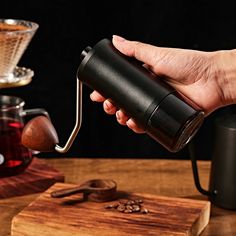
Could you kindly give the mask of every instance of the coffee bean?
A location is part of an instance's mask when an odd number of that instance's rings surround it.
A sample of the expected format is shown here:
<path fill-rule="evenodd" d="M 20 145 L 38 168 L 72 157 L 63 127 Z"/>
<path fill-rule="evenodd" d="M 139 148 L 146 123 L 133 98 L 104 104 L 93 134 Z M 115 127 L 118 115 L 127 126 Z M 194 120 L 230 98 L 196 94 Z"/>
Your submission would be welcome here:
<path fill-rule="evenodd" d="M 125 211 L 126 209 L 125 205 L 124 204 L 120 204 L 117 208 L 118 211 L 121 212 Z"/>
<path fill-rule="evenodd" d="M 113 205 L 107 205 L 103 207 L 106 209 L 112 209 L 113 207 Z"/>
<path fill-rule="evenodd" d="M 137 204 L 143 203 L 143 200 L 139 199 L 137 199 L 133 201 Z"/>
<path fill-rule="evenodd" d="M 134 208 L 130 205 L 126 205 L 126 209 L 128 210 L 132 210 Z"/>
<path fill-rule="evenodd" d="M 126 209 L 125 208 L 124 213 L 131 213 L 134 212 L 130 209 Z"/>
<path fill-rule="evenodd" d="M 141 213 L 145 214 L 149 213 L 148 209 L 144 208 L 142 210 L 141 208 Z"/>
<path fill-rule="evenodd" d="M 140 205 L 134 204 L 132 207 L 133 212 L 139 212 L 141 208 Z"/>
<path fill-rule="evenodd" d="M 129 205 L 133 205 L 135 202 L 132 200 L 128 200 L 127 203 Z"/>

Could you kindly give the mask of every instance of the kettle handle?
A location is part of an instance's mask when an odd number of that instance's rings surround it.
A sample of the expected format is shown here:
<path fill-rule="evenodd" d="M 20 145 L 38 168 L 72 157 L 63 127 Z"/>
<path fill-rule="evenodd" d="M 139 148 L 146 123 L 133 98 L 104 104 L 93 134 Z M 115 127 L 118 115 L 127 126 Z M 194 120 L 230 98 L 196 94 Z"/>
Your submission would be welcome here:
<path fill-rule="evenodd" d="M 203 189 L 200 183 L 199 176 L 198 168 L 197 164 L 197 160 L 194 148 L 194 145 L 191 141 L 188 146 L 192 167 L 193 174 L 194 180 L 195 185 L 198 191 L 204 195 L 208 196 L 209 197 L 213 197 L 217 194 L 217 190 L 210 191 L 208 190 Z"/>

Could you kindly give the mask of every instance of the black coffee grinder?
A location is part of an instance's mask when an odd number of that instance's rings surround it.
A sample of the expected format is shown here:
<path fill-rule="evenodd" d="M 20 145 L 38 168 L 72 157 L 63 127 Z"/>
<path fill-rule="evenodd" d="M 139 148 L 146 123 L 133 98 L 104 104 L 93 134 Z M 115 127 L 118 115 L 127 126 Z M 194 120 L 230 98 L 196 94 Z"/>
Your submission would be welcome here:
<path fill-rule="evenodd" d="M 53 135 L 54 139 L 50 142 L 46 136 L 45 140 L 40 138 L 41 141 L 33 142 L 34 139 L 32 130 L 37 126 L 39 122 L 35 125 L 36 122 L 32 121 L 25 128 L 23 135 L 23 142 L 27 147 L 41 151 L 51 151 L 55 150 L 61 153 L 67 152 L 76 136 L 80 128 L 82 120 L 82 85 L 83 83 L 102 94 L 104 97 L 112 99 L 118 107 L 125 111 L 128 115 L 134 119 L 138 125 L 144 129 L 146 133 L 160 143 L 171 152 L 178 152 L 189 142 L 201 125 L 204 119 L 204 112 L 191 101 L 179 93 L 160 78 L 155 78 L 147 69 L 143 67 L 139 61 L 121 54 L 108 39 L 103 39 L 96 44 L 93 48 L 87 47 L 81 54 L 81 61 L 77 73 L 77 112 L 76 123 L 71 135 L 64 147 L 60 147 L 57 143 L 56 133 L 53 129 Z M 30 128 L 32 132 L 27 132 Z"/>

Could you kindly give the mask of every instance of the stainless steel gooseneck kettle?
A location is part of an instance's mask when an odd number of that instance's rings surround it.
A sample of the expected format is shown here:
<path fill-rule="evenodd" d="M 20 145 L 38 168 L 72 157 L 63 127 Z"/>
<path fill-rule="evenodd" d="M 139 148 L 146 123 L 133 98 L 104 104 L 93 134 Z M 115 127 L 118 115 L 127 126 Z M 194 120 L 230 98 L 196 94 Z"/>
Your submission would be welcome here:
<path fill-rule="evenodd" d="M 93 48 L 87 47 L 81 54 L 81 61 L 77 73 L 77 114 L 75 127 L 65 146 L 61 147 L 55 143 L 54 147 L 56 151 L 63 153 L 68 151 L 80 128 L 82 119 L 82 83 L 86 85 L 102 94 L 104 97 L 112 99 L 118 107 L 125 111 L 128 115 L 134 119 L 138 125 L 144 129 L 148 135 L 149 135 L 171 152 L 177 152 L 183 148 L 190 140 L 194 135 L 201 125 L 204 119 L 204 112 L 199 109 L 194 103 L 179 93 L 160 78 L 155 78 L 147 69 L 143 67 L 139 61 L 121 54 L 108 39 L 103 39 L 96 44 Z M 37 149 L 41 149 L 34 146 L 30 148 Z M 29 143 L 25 145 L 29 147 Z"/>

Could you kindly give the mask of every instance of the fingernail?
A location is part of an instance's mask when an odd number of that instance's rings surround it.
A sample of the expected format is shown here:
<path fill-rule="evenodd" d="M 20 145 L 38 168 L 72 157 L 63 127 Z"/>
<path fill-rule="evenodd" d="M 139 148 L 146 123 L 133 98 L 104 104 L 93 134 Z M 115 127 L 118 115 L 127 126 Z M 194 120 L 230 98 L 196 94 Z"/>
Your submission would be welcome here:
<path fill-rule="evenodd" d="M 118 110 L 116 113 L 116 117 L 119 121 L 121 117 L 120 118 L 120 114 Z"/>
<path fill-rule="evenodd" d="M 107 101 L 105 101 L 104 103 L 105 105 L 105 107 L 108 111 L 110 108 L 110 103 Z"/>
<path fill-rule="evenodd" d="M 117 35 L 113 35 L 113 39 L 116 41 L 120 42 L 124 42 L 126 39 L 122 37 Z"/>
<path fill-rule="evenodd" d="M 93 102 L 94 100 L 94 96 L 92 92 L 90 95 L 90 98 Z"/>
<path fill-rule="evenodd" d="M 126 123 L 126 124 L 129 128 L 132 124 L 132 121 L 129 119 Z"/>

